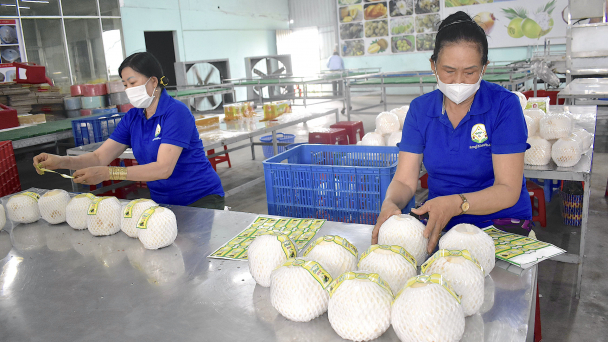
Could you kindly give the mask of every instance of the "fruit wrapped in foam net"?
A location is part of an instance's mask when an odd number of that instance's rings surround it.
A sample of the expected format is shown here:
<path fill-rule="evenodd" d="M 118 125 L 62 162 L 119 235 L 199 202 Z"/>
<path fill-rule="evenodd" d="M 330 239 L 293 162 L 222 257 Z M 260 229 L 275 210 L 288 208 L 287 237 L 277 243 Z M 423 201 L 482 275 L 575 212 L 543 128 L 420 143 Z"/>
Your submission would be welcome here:
<path fill-rule="evenodd" d="M 171 245 L 176 239 L 178 231 L 176 217 L 174 213 L 170 209 L 156 206 L 147 209 L 142 214 L 137 224 L 139 230 L 138 237 L 146 249 L 159 249 Z M 141 226 L 146 219 L 146 215 L 149 215 L 145 227 Z"/>
<path fill-rule="evenodd" d="M 582 153 L 579 142 L 571 137 L 558 139 L 553 145 L 551 155 L 553 160 L 557 166 L 564 167 L 571 167 L 577 164 L 581 157 Z"/>
<path fill-rule="evenodd" d="M 121 230 L 128 236 L 133 238 L 137 238 L 140 230 L 136 226 L 139 219 L 144 211 L 150 208 L 159 205 L 151 199 L 138 199 L 130 202 L 125 206 L 121 208 L 122 212 L 121 219 Z"/>
<path fill-rule="evenodd" d="M 396 114 L 389 112 L 382 112 L 377 116 L 375 121 L 376 125 L 376 129 L 378 129 L 380 134 L 388 134 L 392 133 L 401 129 L 401 125 L 400 125 L 398 116 Z"/>
<path fill-rule="evenodd" d="M 32 192 L 25 192 L 11 196 L 6 204 L 7 217 L 12 221 L 16 223 L 30 223 L 38 221 L 40 217 L 40 213 L 38 203 L 40 196 L 39 194 Z"/>
<path fill-rule="evenodd" d="M 576 137 L 576 140 L 580 141 L 582 153 L 586 153 L 589 149 L 593 143 L 594 137 L 594 135 L 583 129 L 577 129 L 572 132 Z"/>
<path fill-rule="evenodd" d="M 392 307 L 391 318 L 391 323 L 397 335 L 401 341 L 460 341 L 465 329 L 465 318 L 460 299 L 445 278 L 438 274 L 431 275 L 421 275 L 408 280 L 407 284 L 396 297 Z"/>
<path fill-rule="evenodd" d="M 564 113 L 550 113 L 543 117 L 540 121 L 539 126 L 539 130 L 541 137 L 548 140 L 564 138 L 567 138 L 570 134 L 572 130 L 572 119 L 568 114 Z"/>
<path fill-rule="evenodd" d="M 58 224 L 66 221 L 66 208 L 71 199 L 69 194 L 66 190 L 56 189 L 48 192 L 41 196 L 38 202 L 41 218 L 51 224 Z"/>
<path fill-rule="evenodd" d="M 322 264 L 325 269 L 329 272 L 333 280 L 345 272 L 353 271 L 357 270 L 358 254 L 357 248 L 347 240 L 342 237 L 333 235 L 328 235 L 318 238 L 307 247 L 302 255 Z"/>
<path fill-rule="evenodd" d="M 356 341 L 369 341 L 379 337 L 389 328 L 391 315 L 391 304 L 393 297 L 390 286 L 375 273 L 355 272 L 348 272 L 343 274 L 329 285 L 330 298 L 328 308 L 328 318 L 333 329 L 341 338 Z"/>
<path fill-rule="evenodd" d="M 404 105 L 404 106 L 391 110 L 391 113 L 393 113 L 397 115 L 400 125 L 400 130 L 404 129 L 403 128 L 404 121 L 407 115 L 407 113 L 409 110 L 409 105 Z"/>
<path fill-rule="evenodd" d="M 523 93 L 515 91 L 513 93 L 517 96 L 520 102 L 520 104 L 522 108 L 522 110 L 525 109 L 528 102 L 527 98 L 526 97 Z"/>
<path fill-rule="evenodd" d="M 458 224 L 451 229 L 439 240 L 439 249 L 456 250 L 468 250 L 473 257 L 477 260 L 482 267 L 485 277 L 491 272 L 495 265 L 495 249 L 493 239 L 486 233 L 474 225 L 468 224 Z"/>
<path fill-rule="evenodd" d="M 528 137 L 527 142 L 531 147 L 527 150 L 526 149 L 524 160 L 525 164 L 532 165 L 545 165 L 549 163 L 551 159 L 551 143 L 544 139 L 538 136 L 533 136 L 529 138 Z"/>
<path fill-rule="evenodd" d="M 87 226 L 90 233 L 96 236 L 103 236 L 115 234 L 120 231 L 121 209 L 121 205 L 116 197 L 97 197 L 92 202 L 89 208 L 87 219 Z"/>
<path fill-rule="evenodd" d="M 537 128 L 537 132 L 540 124 L 540 120 L 546 116 L 544 115 L 546 115 L 544 111 L 540 109 L 527 109 L 523 111 L 525 115 L 533 119 Z M 531 134 L 528 135 L 531 136 Z"/>
<path fill-rule="evenodd" d="M 361 141 L 361 145 L 368 146 L 385 146 L 385 141 L 383 135 L 379 133 L 375 132 L 370 132 L 366 134 L 365 134 Z"/>
<path fill-rule="evenodd" d="M 95 195 L 89 193 L 85 194 L 80 194 L 71 199 L 66 208 L 66 221 L 71 228 L 78 230 L 82 230 L 87 229 L 87 224 L 88 210 L 92 202 L 96 197 Z"/>
<path fill-rule="evenodd" d="M 461 302 L 465 316 L 470 316 L 479 312 L 484 300 L 484 276 L 482 268 L 474 257 L 466 250 L 439 250 L 421 267 L 422 273 L 429 275 L 434 274 L 441 274 L 461 297 Z"/>
<path fill-rule="evenodd" d="M 528 137 L 534 136 L 537 132 L 538 128 L 536 121 L 529 116 L 525 115 L 524 116 L 526 123 L 528 133 Z"/>
<path fill-rule="evenodd" d="M 287 319 L 298 322 L 307 322 L 321 315 L 327 311 L 329 299 L 329 295 L 325 289 L 331 283 L 332 278 L 328 271 L 324 269 L 321 264 L 308 258 L 301 258 L 289 259 L 280 267 L 271 272 L 271 277 L 270 294 L 272 306 L 282 315 Z"/>
<path fill-rule="evenodd" d="M 380 228 L 378 236 L 378 244 L 383 245 L 397 245 L 402 247 L 416 259 L 418 265 L 423 264 L 428 255 L 427 251 L 428 239 L 424 238 L 423 234 L 425 227 L 422 223 L 412 216 L 405 214 L 395 215 L 384 222 Z"/>
<path fill-rule="evenodd" d="M 398 132 L 394 132 L 389 135 L 387 140 L 386 143 L 387 146 L 397 146 L 397 144 L 401 142 L 402 138 L 402 131 L 396 131 Z"/>
<path fill-rule="evenodd" d="M 296 257 L 297 251 L 296 247 L 287 235 L 276 233 L 269 233 L 271 234 L 261 235 L 255 238 L 248 248 L 248 260 L 249 270 L 256 283 L 264 287 L 269 287 L 271 284 L 271 275 L 272 271 L 284 264 L 287 259 Z"/>
<path fill-rule="evenodd" d="M 379 276 L 389 284 L 393 293 L 397 293 L 405 284 L 408 279 L 417 275 L 416 260 L 402 247 L 395 245 L 391 246 L 381 245 L 372 245 L 367 251 L 363 253 L 358 265 L 358 269 L 379 274 Z"/>

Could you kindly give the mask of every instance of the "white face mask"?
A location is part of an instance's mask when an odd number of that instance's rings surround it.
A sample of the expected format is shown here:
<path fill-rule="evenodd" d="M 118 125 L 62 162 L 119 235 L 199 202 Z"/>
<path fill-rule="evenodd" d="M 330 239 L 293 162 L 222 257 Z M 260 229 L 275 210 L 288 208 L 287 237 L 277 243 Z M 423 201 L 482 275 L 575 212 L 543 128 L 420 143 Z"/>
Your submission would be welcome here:
<path fill-rule="evenodd" d="M 466 84 L 462 83 L 456 84 L 445 84 L 440 80 L 436 68 L 436 74 L 438 86 L 439 90 L 449 99 L 455 103 L 459 104 L 470 97 L 479 89 L 482 78 L 483 72 L 483 68 L 479 80 L 474 84 Z"/>
<path fill-rule="evenodd" d="M 146 86 L 151 78 L 149 78 L 147 82 L 143 85 L 125 89 L 125 91 L 128 97 L 130 102 L 134 107 L 139 108 L 148 108 L 151 104 L 155 96 L 149 96 L 147 92 Z M 154 88 L 153 94 L 155 93 L 156 87 Z"/>

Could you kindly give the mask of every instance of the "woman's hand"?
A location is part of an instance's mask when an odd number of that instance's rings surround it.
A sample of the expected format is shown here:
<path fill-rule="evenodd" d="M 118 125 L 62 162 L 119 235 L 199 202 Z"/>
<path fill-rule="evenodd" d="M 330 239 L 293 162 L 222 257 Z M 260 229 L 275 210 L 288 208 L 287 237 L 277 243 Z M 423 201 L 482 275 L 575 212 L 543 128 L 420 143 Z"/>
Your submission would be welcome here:
<path fill-rule="evenodd" d="M 83 184 L 92 185 L 98 184 L 104 181 L 109 180 L 110 176 L 109 171 L 109 167 L 105 166 L 96 166 L 78 170 L 73 174 L 75 183 Z"/>
<path fill-rule="evenodd" d="M 401 210 L 394 203 L 390 201 L 385 201 L 382 206 L 376 225 L 374 227 L 372 234 L 372 245 L 377 244 L 378 242 L 378 236 L 379 230 L 382 224 L 393 215 L 397 215 L 401 214 Z"/>
<path fill-rule="evenodd" d="M 36 155 L 33 159 L 33 164 L 38 174 L 42 174 L 42 171 L 39 170 L 38 166 L 40 163 L 40 167 L 52 170 L 64 168 L 62 165 L 63 157 L 56 155 L 44 153 L 40 153 L 42 154 Z"/>
<path fill-rule="evenodd" d="M 416 209 L 412 209 L 412 212 L 418 215 L 429 213 L 429 219 L 423 234 L 425 238 L 429 239 L 427 250 L 429 254 L 433 252 L 438 242 L 440 234 L 452 217 L 459 215 L 461 211 L 460 207 L 462 200 L 459 195 L 452 195 L 448 196 L 437 197 L 428 201 L 421 207 Z"/>

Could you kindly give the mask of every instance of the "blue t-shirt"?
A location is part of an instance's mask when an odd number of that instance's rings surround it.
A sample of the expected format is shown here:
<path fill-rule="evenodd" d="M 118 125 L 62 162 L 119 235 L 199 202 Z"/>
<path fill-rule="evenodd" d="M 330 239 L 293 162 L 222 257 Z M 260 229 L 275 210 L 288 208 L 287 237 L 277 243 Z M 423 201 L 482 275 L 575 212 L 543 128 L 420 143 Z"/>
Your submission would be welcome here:
<path fill-rule="evenodd" d="M 455 129 L 446 114 L 443 113 L 443 95 L 439 89 L 419 97 L 412 101 L 404 123 L 401 142 L 399 146 L 401 151 L 423 155 L 423 162 L 428 174 L 429 199 L 442 196 L 480 191 L 493 185 L 495 181 L 492 160 L 492 154 L 509 154 L 526 152 L 527 147 L 527 128 L 519 100 L 516 95 L 498 85 L 482 81 L 469 111 Z M 500 218 L 531 219 L 532 214 L 531 203 L 523 176 L 519 201 L 513 206 L 488 215 L 470 215 L 466 214 L 453 217 L 445 228 L 449 229 L 458 223 L 468 223 L 483 227 L 491 225 L 491 220 Z"/>
<path fill-rule="evenodd" d="M 167 179 L 152 181 L 147 183 L 152 199 L 160 204 L 189 205 L 208 195 L 215 194 L 224 196 L 223 190 L 220 179 L 207 158 L 192 114 L 185 104 L 172 98 L 164 89 L 160 96 L 156 112 L 150 119 L 146 119 L 142 109 L 136 108 L 130 109 L 117 126 L 110 138 L 119 143 L 130 146 L 139 165 L 143 165 L 156 162 L 159 148 L 162 143 L 178 146 L 183 148 L 171 176 Z"/>

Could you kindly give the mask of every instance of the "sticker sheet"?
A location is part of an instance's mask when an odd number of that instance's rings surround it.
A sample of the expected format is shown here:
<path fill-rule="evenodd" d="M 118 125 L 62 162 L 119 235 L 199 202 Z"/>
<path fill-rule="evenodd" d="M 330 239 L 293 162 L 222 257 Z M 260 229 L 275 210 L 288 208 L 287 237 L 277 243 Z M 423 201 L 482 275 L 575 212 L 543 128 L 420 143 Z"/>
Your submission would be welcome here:
<path fill-rule="evenodd" d="M 255 237 L 266 234 L 276 233 L 280 233 L 289 237 L 300 251 L 315 237 L 318 231 L 326 221 L 321 219 L 295 218 L 282 218 L 258 216 L 251 224 L 240 233 L 208 256 L 210 258 L 237 260 L 247 260 L 247 255 L 248 247 Z"/>

